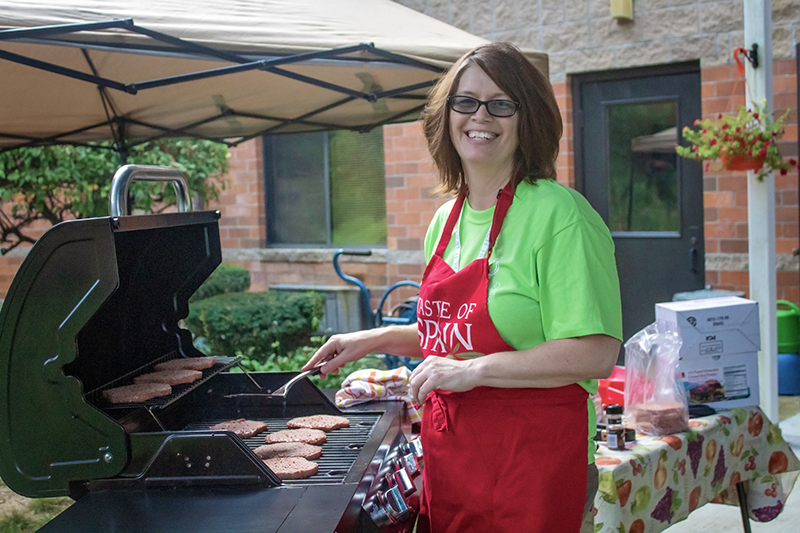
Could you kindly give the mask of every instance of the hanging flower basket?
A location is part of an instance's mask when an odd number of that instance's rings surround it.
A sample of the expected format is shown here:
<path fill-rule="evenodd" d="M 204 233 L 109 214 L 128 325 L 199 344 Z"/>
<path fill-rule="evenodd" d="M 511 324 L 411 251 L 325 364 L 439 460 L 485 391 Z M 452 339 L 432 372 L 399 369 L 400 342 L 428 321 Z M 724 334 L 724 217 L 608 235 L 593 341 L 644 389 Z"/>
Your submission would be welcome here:
<path fill-rule="evenodd" d="M 731 171 L 758 171 L 762 169 L 764 163 L 764 159 L 760 157 L 754 157 L 747 155 L 742 155 L 740 154 L 729 156 L 723 152 L 720 156 L 722 162 L 725 169 Z"/>
<path fill-rule="evenodd" d="M 772 171 L 778 171 L 782 174 L 786 174 L 790 168 L 798 166 L 794 158 L 785 162 L 776 141 L 783 132 L 783 123 L 789 113 L 789 109 L 778 119 L 773 121 L 771 115 L 765 111 L 765 99 L 761 105 L 750 108 L 742 106 L 737 114 L 719 114 L 716 120 L 707 119 L 695 121 L 696 129 L 685 127 L 682 134 L 687 141 L 692 142 L 691 146 L 676 146 L 677 155 L 694 160 L 720 161 L 725 169 L 732 171 L 757 171 L 757 179 L 762 180 Z"/>

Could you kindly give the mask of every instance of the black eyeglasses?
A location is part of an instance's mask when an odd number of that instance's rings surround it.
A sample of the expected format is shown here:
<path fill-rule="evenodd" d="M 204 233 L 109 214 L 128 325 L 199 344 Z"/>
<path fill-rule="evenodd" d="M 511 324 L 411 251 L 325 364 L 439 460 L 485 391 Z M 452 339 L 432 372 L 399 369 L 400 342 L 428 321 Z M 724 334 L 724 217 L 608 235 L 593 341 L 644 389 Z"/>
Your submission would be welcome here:
<path fill-rule="evenodd" d="M 452 95 L 448 97 L 448 105 L 453 111 L 464 114 L 472 114 L 477 112 L 481 105 L 484 105 L 489 114 L 496 117 L 510 117 L 514 115 L 520 107 L 519 103 L 511 100 L 499 99 L 483 101 L 467 96 L 456 95 Z"/>

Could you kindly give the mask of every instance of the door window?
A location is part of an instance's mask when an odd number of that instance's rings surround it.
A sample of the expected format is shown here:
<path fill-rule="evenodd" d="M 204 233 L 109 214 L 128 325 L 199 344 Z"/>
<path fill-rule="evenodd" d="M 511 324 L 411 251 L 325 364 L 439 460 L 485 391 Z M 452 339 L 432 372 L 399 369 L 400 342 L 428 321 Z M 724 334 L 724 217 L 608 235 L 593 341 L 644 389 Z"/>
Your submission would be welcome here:
<path fill-rule="evenodd" d="M 624 237 L 626 233 L 666 232 L 678 237 L 680 230 L 680 217 L 676 147 L 677 141 L 677 107 L 675 101 L 612 104 L 607 106 L 609 163 L 609 226 L 614 237 Z"/>

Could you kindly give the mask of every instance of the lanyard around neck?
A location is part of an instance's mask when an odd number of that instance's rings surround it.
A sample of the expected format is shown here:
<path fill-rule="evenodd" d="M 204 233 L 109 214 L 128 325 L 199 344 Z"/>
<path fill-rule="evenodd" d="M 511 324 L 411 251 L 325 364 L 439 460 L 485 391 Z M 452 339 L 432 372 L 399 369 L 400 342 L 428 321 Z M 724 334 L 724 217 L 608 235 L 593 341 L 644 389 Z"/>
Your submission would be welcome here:
<path fill-rule="evenodd" d="M 460 253 L 461 249 L 460 234 L 460 223 L 465 208 L 462 204 L 462 208 L 455 226 L 453 230 L 455 240 L 454 245 L 454 263 L 451 268 L 457 273 L 460 269 Z M 489 246 L 492 226 L 491 225 L 487 233 L 481 248 L 476 258 L 477 259 L 481 258 L 487 253 Z"/>

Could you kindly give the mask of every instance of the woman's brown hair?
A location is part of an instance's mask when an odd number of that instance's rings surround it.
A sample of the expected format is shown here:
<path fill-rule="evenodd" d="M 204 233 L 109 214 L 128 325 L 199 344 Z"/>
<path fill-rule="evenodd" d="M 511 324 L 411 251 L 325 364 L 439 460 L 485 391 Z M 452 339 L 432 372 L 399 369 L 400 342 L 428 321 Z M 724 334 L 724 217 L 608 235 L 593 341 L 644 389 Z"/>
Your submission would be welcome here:
<path fill-rule="evenodd" d="M 450 111 L 447 98 L 456 93 L 463 72 L 470 66 L 475 65 L 482 69 L 503 92 L 520 104 L 518 128 L 519 145 L 514 157 L 514 169 L 511 179 L 517 184 L 523 180 L 533 183 L 539 179 L 556 177 L 555 162 L 559 149 L 559 143 L 562 133 L 562 120 L 549 80 L 525 58 L 518 48 L 509 43 L 491 43 L 477 47 L 461 57 L 432 89 L 425 109 L 422 114 L 424 131 L 430 152 L 439 170 L 439 192 L 459 194 L 463 189 L 465 184 L 460 157 L 453 144 L 450 134 Z"/>

